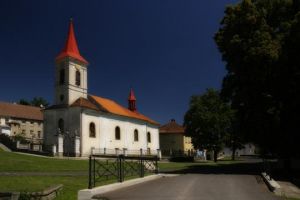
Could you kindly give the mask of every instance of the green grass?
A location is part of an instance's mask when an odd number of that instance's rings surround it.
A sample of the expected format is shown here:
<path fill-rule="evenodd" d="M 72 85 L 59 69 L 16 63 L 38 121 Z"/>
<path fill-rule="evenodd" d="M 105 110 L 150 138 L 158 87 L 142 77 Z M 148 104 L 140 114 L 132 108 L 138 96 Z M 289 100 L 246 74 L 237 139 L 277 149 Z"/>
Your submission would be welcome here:
<path fill-rule="evenodd" d="M 0 151 L 0 172 L 7 171 L 5 172 L 13 171 L 40 172 L 52 172 L 61 171 L 59 172 L 68 171 L 84 171 L 88 169 L 88 160 L 77 160 L 57 159 L 49 157 L 41 157 L 25 155 L 17 153 Z"/>
<path fill-rule="evenodd" d="M 10 177 L 0 176 L 0 185 L 1 191 L 9 191 L 30 192 L 34 192 L 41 191 L 51 186 L 59 184 L 63 184 L 63 189 L 61 193 L 57 199 L 61 200 L 66 199 L 71 199 L 69 200 L 77 199 L 77 191 L 84 188 L 87 188 L 87 178 L 85 177 L 60 177 L 56 176 L 50 177 L 31 176 L 27 177 L 28 176 L 16 177 Z"/>

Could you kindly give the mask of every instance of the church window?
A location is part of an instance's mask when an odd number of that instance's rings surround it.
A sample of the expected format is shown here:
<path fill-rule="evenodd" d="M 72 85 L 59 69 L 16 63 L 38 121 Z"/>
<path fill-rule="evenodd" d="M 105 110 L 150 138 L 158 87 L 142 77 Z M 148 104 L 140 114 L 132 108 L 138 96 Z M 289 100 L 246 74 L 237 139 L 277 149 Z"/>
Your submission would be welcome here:
<path fill-rule="evenodd" d="M 134 131 L 134 141 L 138 141 L 139 140 L 138 131 L 136 128 Z"/>
<path fill-rule="evenodd" d="M 80 73 L 77 69 L 76 72 L 76 76 L 75 74 L 76 78 L 75 84 L 78 86 L 80 86 L 81 82 L 80 84 Z"/>
<path fill-rule="evenodd" d="M 58 129 L 59 133 L 63 133 L 64 129 L 64 120 L 60 118 L 58 122 Z"/>
<path fill-rule="evenodd" d="M 116 140 L 120 140 L 121 138 L 120 132 L 120 128 L 117 126 L 115 129 L 115 138 Z"/>
<path fill-rule="evenodd" d="M 62 69 L 60 71 L 60 76 L 58 77 L 60 77 L 59 81 L 60 85 L 63 85 L 65 82 L 65 71 L 66 70 Z"/>
<path fill-rule="evenodd" d="M 150 132 L 147 132 L 147 142 L 150 143 L 151 143 L 151 136 Z"/>
<path fill-rule="evenodd" d="M 89 126 L 89 136 L 92 137 L 96 137 L 95 125 L 92 121 Z"/>

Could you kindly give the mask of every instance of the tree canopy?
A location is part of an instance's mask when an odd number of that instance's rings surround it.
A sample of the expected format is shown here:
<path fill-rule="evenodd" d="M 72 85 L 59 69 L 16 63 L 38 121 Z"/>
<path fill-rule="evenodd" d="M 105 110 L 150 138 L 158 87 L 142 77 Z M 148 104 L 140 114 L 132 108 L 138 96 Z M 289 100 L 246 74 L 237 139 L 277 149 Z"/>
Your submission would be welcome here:
<path fill-rule="evenodd" d="M 39 107 L 43 106 L 45 107 L 49 105 L 49 103 L 42 97 L 34 97 L 33 99 L 29 101 L 25 99 L 20 99 L 18 102 L 18 104 L 25 105 L 29 105 Z"/>
<path fill-rule="evenodd" d="M 218 92 L 212 89 L 208 89 L 203 95 L 193 96 L 191 97 L 189 110 L 186 113 L 184 119 L 184 124 L 187 135 L 191 136 L 194 147 L 200 149 L 205 149 L 214 151 L 215 159 L 216 160 L 217 153 L 221 150 L 225 142 L 226 137 L 230 128 L 233 115 L 233 112 L 228 104 L 225 104 L 221 99 Z"/>
<path fill-rule="evenodd" d="M 221 26 L 215 36 L 215 40 L 226 64 L 227 74 L 223 80 L 223 84 L 221 95 L 225 100 L 231 103 L 233 109 L 237 110 L 237 114 L 238 126 L 240 133 L 246 135 L 247 139 L 259 145 L 263 148 L 265 152 L 270 152 L 284 157 L 289 156 L 299 156 L 296 149 L 296 133 L 292 130 L 296 128 L 300 121 L 299 113 L 300 109 L 299 99 L 300 91 L 300 59 L 298 55 L 300 51 L 300 0 L 244 0 L 237 4 L 226 8 L 224 17 L 221 22 Z"/>

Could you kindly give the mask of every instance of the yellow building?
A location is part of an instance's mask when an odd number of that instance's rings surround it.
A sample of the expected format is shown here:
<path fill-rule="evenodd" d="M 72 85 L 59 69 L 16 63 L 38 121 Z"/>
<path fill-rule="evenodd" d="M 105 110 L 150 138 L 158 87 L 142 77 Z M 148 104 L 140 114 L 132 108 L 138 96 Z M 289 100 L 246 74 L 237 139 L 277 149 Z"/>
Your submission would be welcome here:
<path fill-rule="evenodd" d="M 184 127 L 176 123 L 176 122 L 173 118 L 170 122 L 160 127 L 159 131 L 160 139 L 160 147 L 163 155 L 167 156 L 168 155 L 174 154 L 174 152 L 184 152 L 187 154 L 192 151 L 194 150 L 191 140 L 191 137 L 189 137 L 185 136 L 185 131 Z"/>
<path fill-rule="evenodd" d="M 41 143 L 43 138 L 43 113 L 41 112 L 41 108 L 31 106 L 15 104 L 4 102 L 0 102 L 0 134 L 5 134 L 9 136 L 14 136 L 18 135 L 22 136 L 27 140 L 36 143 Z"/>

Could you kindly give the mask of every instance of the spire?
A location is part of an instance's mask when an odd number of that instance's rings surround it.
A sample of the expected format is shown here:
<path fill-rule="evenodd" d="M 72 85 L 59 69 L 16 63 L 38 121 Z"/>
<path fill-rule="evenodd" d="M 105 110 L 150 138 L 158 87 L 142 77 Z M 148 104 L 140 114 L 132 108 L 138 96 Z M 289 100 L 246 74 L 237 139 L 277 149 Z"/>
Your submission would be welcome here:
<path fill-rule="evenodd" d="M 57 60 L 67 57 L 71 57 L 80 61 L 84 63 L 84 64 L 88 64 L 88 63 L 80 54 L 77 44 L 76 37 L 75 39 L 74 27 L 72 18 L 70 19 L 68 35 L 66 41 L 65 45 L 63 49 L 60 54 L 56 57 L 56 61 Z"/>
<path fill-rule="evenodd" d="M 128 109 L 134 112 L 135 112 L 137 111 L 136 106 L 136 99 L 132 88 L 131 87 L 128 99 Z"/>

